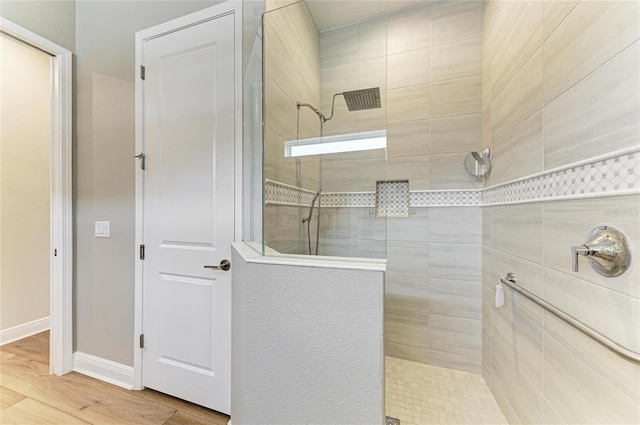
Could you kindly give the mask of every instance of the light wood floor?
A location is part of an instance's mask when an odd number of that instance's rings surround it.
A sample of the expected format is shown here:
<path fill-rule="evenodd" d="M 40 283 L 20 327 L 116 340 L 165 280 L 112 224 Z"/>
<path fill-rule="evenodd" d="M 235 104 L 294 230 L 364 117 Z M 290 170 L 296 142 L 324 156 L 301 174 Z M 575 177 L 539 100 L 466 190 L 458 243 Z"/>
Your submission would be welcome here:
<path fill-rule="evenodd" d="M 140 425 L 226 425 L 230 417 L 222 414 L 149 389 L 141 391 L 129 391 L 74 372 L 61 377 L 49 375 L 49 332 L 45 332 L 0 347 L 0 424 L 5 425 L 67 425 L 84 424 L 107 425 L 125 424 Z"/>

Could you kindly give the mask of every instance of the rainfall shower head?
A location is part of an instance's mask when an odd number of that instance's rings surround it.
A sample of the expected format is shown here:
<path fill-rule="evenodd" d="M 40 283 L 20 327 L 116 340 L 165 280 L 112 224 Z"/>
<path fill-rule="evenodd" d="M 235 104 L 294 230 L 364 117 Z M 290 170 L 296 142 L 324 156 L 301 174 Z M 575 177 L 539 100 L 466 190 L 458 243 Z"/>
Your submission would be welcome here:
<path fill-rule="evenodd" d="M 374 88 L 363 89 L 344 92 L 342 94 L 349 111 L 357 111 L 377 108 L 381 108 L 380 90 L 378 86 Z"/>

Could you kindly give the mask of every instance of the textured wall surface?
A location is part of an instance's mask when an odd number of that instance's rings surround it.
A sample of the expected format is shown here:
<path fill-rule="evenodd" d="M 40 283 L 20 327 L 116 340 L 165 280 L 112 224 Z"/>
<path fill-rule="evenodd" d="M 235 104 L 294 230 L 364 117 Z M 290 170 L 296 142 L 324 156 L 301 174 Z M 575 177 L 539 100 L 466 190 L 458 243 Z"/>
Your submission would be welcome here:
<path fill-rule="evenodd" d="M 634 253 L 640 250 L 640 195 L 595 198 L 586 191 L 587 200 L 570 196 L 566 200 L 483 207 L 483 375 L 511 423 L 640 423 L 640 367 L 623 360 L 522 297 L 505 289 L 505 307 L 494 307 L 495 284 L 508 272 L 516 273 L 519 284 L 621 344 L 637 351 L 640 347 L 640 269 L 636 258 L 627 272 L 618 278 L 602 278 L 581 258 L 579 273 L 571 271 L 570 246 L 584 243 L 588 233 L 596 226 L 609 225 L 624 231 Z M 620 149 L 640 150 L 640 2 L 545 1 L 488 1 L 484 7 L 483 82 L 483 145 L 491 147 L 494 169 L 489 184 L 499 184 L 614 152 Z M 610 172 L 594 179 L 607 190 L 615 190 L 626 175 Z"/>
<path fill-rule="evenodd" d="M 242 425 L 259 424 L 378 424 L 383 422 L 383 400 L 384 382 L 383 371 L 382 312 L 384 271 L 338 268 L 334 265 L 317 266 L 286 264 L 286 260 L 279 260 L 280 264 L 258 263 L 246 258 L 243 250 L 248 250 L 250 255 L 257 255 L 245 246 L 234 247 L 233 261 L 237 270 L 233 277 L 233 323 L 234 327 L 232 401 L 233 423 Z M 346 262 L 341 267 L 350 267 Z"/>
<path fill-rule="evenodd" d="M 2 94 L 0 102 L 0 225 L 1 232 L 0 243 L 2 249 L 0 255 L 0 329 L 6 329 L 49 316 L 50 282 L 50 209 L 51 73 L 51 60 L 49 55 L 6 36 L 0 34 L 0 90 Z"/>

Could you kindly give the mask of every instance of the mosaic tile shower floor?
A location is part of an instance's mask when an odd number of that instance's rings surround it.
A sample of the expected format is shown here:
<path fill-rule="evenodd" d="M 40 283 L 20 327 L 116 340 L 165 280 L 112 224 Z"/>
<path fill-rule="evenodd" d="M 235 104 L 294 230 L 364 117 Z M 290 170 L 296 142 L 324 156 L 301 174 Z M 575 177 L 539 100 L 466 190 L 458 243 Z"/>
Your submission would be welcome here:
<path fill-rule="evenodd" d="M 414 362 L 386 356 L 385 368 L 386 382 L 386 416 L 400 419 L 401 425 L 460 424 L 508 424 L 497 403 L 481 375 Z"/>

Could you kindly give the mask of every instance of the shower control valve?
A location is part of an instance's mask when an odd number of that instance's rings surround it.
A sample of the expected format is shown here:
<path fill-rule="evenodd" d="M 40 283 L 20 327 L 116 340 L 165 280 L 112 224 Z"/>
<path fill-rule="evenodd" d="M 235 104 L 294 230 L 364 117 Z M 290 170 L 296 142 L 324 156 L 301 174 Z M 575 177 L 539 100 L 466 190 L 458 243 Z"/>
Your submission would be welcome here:
<path fill-rule="evenodd" d="M 588 236 L 588 242 L 582 245 L 571 247 L 572 263 L 572 271 L 578 272 L 579 257 L 583 256 L 588 259 L 593 269 L 599 274 L 606 277 L 615 277 L 621 275 L 629 268 L 631 260 L 631 256 L 628 243 L 624 235 L 618 230 L 608 226 L 599 226 L 592 230 Z"/>

